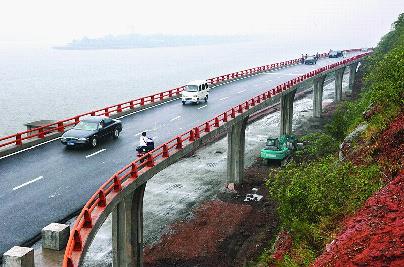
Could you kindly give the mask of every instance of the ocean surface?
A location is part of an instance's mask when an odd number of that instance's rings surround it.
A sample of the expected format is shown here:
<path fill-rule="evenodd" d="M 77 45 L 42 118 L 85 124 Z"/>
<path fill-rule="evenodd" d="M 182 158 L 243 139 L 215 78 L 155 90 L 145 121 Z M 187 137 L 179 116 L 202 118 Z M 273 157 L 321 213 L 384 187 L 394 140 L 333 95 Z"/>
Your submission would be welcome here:
<path fill-rule="evenodd" d="M 299 57 L 303 53 L 327 52 L 329 47 L 316 46 L 312 44 L 299 44 L 291 42 L 287 45 L 278 43 L 274 41 L 238 43 L 204 46 L 173 47 L 108 50 L 57 50 L 49 47 L 39 48 L 0 48 L 0 113 L 3 117 L 0 121 L 0 137 L 26 130 L 24 123 L 45 119 L 54 120 L 62 119 L 109 105 L 116 104 L 157 92 L 166 90 L 180 86 L 191 80 L 208 78 L 248 68 Z"/>

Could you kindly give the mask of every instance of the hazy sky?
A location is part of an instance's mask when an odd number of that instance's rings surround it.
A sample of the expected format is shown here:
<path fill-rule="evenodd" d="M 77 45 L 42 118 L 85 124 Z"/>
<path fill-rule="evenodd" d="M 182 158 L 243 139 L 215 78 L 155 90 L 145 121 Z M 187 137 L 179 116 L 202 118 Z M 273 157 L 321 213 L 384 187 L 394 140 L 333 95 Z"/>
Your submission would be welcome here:
<path fill-rule="evenodd" d="M 337 39 L 343 36 L 355 42 L 363 41 L 364 45 L 376 43 L 390 28 L 391 24 L 404 9 L 404 0 L 281 0 L 277 1 L 265 0 L 202 0 L 198 1 L 186 0 L 147 0 L 141 1 L 129 0 L 0 0 L 0 43 L 4 44 L 25 43 L 59 44 L 69 42 L 73 39 L 79 39 L 84 36 L 97 37 L 109 34 L 144 33 L 189 34 L 263 34 L 271 37 L 288 38 L 288 39 L 305 37 L 314 38 L 319 37 Z"/>

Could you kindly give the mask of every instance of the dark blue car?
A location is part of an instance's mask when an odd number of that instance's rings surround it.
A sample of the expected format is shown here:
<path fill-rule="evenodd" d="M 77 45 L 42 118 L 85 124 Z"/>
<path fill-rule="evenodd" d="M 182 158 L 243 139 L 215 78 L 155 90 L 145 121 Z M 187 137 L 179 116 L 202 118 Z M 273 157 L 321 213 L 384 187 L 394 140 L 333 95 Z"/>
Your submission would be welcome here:
<path fill-rule="evenodd" d="M 336 58 L 341 57 L 343 56 L 343 52 L 341 51 L 330 51 L 329 54 L 329 58 Z"/>
<path fill-rule="evenodd" d="M 67 131 L 62 135 L 61 139 L 61 143 L 69 147 L 84 146 L 96 147 L 99 141 L 107 137 L 112 137 L 117 140 L 122 130 L 122 125 L 121 121 L 104 116 L 92 116 L 83 119 L 73 128 Z"/>

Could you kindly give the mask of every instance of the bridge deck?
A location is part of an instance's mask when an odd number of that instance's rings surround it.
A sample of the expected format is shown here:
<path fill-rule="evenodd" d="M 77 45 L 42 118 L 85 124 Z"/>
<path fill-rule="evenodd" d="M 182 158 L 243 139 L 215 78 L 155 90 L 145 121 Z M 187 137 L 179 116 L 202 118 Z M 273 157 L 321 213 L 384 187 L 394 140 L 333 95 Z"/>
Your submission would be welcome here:
<path fill-rule="evenodd" d="M 0 215 L 2 219 L 0 225 L 0 255 L 13 246 L 24 242 L 38 234 L 43 227 L 52 222 L 57 222 L 79 209 L 107 178 L 129 162 L 135 159 L 135 149 L 138 144 L 139 135 L 144 129 L 155 139 L 156 145 L 160 144 L 176 135 L 181 133 L 246 100 L 275 86 L 314 69 L 339 61 L 339 59 L 327 59 L 318 60 L 317 66 L 299 65 L 279 70 L 261 74 L 248 78 L 221 85 L 211 90 L 208 104 L 202 103 L 198 105 L 182 105 L 180 101 L 174 101 L 122 118 L 123 130 L 118 140 L 109 140 L 90 150 L 65 150 L 63 146 L 58 140 L 0 160 L 1 179 L 0 190 Z M 352 52 L 349 56 L 357 54 Z"/>

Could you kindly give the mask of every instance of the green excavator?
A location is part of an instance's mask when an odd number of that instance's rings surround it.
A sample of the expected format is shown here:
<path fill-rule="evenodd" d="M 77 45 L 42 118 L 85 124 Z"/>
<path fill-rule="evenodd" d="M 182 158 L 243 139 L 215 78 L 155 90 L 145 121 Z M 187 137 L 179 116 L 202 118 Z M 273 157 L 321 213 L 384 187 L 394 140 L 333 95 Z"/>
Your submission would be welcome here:
<path fill-rule="evenodd" d="M 260 154 L 262 159 L 267 163 L 271 161 L 279 161 L 281 165 L 289 158 L 292 153 L 297 147 L 297 138 L 293 135 L 282 135 L 278 138 L 268 138 L 266 144 L 265 148 L 262 149 Z"/>

